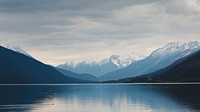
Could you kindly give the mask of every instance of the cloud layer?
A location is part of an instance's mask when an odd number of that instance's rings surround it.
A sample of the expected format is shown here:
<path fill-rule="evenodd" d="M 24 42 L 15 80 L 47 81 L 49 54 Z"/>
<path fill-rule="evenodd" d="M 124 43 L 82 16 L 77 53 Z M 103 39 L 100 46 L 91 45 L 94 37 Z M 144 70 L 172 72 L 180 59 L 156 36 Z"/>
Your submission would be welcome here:
<path fill-rule="evenodd" d="M 123 54 L 131 52 L 136 52 L 148 55 L 153 50 L 158 47 L 162 46 L 168 42 L 179 41 L 183 42 L 187 41 L 196 40 L 200 41 L 200 0 L 121 0 L 46 0 L 33 0 L 29 1 L 25 0 L 0 0 L 0 42 L 4 44 L 9 44 L 21 47 L 38 59 L 46 63 L 57 65 L 66 61 L 74 61 L 96 59 L 104 58 L 112 54 Z"/>

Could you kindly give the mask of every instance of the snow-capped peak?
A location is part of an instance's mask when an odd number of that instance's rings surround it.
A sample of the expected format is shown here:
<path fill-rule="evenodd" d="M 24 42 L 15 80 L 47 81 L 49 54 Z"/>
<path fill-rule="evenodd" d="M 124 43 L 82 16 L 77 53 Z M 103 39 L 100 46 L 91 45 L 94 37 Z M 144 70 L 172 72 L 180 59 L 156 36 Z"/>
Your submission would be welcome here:
<path fill-rule="evenodd" d="M 25 55 L 29 57 L 34 58 L 32 56 L 22 49 L 20 47 L 16 46 L 12 46 L 8 44 L 1 44 L 0 46 L 2 46 L 6 48 L 14 51 Z"/>
<path fill-rule="evenodd" d="M 158 49 L 153 52 L 152 52 L 151 56 L 156 57 L 168 55 L 176 53 L 182 52 L 186 50 L 196 50 L 200 49 L 200 43 L 197 41 L 191 41 L 187 43 L 179 42 L 175 42 L 169 43 L 163 47 Z"/>
<path fill-rule="evenodd" d="M 121 55 L 111 55 L 110 57 L 100 60 L 96 61 L 98 60 L 85 61 L 75 62 L 69 61 L 59 66 L 66 66 L 64 65 L 71 67 L 71 68 L 75 68 L 79 65 L 94 65 L 103 66 L 105 64 L 111 63 L 115 65 L 119 68 L 123 68 L 129 65 L 135 61 L 139 60 L 144 58 L 144 55 L 140 55 L 135 53 L 129 53 L 131 54 Z"/>
<path fill-rule="evenodd" d="M 109 58 L 110 62 L 111 62 L 117 66 L 119 67 L 117 68 L 122 68 L 127 66 L 131 64 L 131 63 L 135 61 L 136 60 L 130 57 L 132 56 L 128 55 L 123 56 L 117 55 L 113 55 Z"/>
<path fill-rule="evenodd" d="M 71 67 L 74 68 L 76 67 L 77 63 L 70 61 L 68 62 L 67 62 L 59 66 L 65 66 L 66 65 Z"/>
<path fill-rule="evenodd" d="M 142 59 L 146 56 L 138 54 L 131 52 L 133 53 L 122 55 L 112 55 L 108 58 L 102 60 L 98 62 L 95 62 L 101 65 L 106 63 L 110 62 L 117 66 L 119 68 L 123 68 L 129 65 L 135 61 Z"/>

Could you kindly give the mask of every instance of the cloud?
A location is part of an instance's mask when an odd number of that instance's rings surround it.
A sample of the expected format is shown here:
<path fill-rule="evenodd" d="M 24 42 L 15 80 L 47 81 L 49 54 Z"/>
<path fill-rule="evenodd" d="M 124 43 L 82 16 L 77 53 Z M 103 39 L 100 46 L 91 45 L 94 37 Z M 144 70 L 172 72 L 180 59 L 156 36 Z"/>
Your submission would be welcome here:
<path fill-rule="evenodd" d="M 130 52 L 140 52 L 147 55 L 153 50 L 169 42 L 178 41 L 200 40 L 199 34 L 200 24 L 200 11 L 199 0 L 147 0 L 118 0 L 112 1 L 108 0 L 104 1 L 100 0 L 95 1 L 93 0 L 35 0 L 30 1 L 24 0 L 0 0 L 0 42 L 20 46 L 26 50 L 35 57 L 44 62 L 56 65 L 64 62 L 68 60 L 76 61 L 81 60 L 98 59 L 107 57 L 112 54 L 122 54 Z"/>

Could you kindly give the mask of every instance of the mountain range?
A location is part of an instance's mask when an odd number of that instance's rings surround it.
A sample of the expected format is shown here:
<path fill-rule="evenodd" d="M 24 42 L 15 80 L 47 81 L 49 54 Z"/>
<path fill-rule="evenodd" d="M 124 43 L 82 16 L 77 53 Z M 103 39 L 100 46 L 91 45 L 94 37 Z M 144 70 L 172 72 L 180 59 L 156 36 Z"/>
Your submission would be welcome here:
<path fill-rule="evenodd" d="M 200 82 L 200 68 L 199 70 L 200 64 L 200 51 L 198 51 L 194 53 L 187 56 L 176 61 L 172 64 L 169 66 L 165 68 L 152 73 L 143 75 L 130 78 L 121 79 L 117 82 L 128 83 L 159 83 L 157 82 L 161 83 L 168 82 L 166 83 L 173 82 Z"/>
<path fill-rule="evenodd" d="M 187 43 L 183 43 L 177 42 L 169 43 L 163 47 L 156 50 L 151 53 L 150 55 L 143 59 L 135 62 L 124 68 L 117 70 L 113 72 L 108 73 L 98 78 L 102 81 L 115 80 L 126 78 L 129 77 L 137 76 L 154 72 L 161 69 L 166 67 L 171 64 L 177 60 L 189 55 L 199 50 L 200 50 L 200 43 L 196 41 L 192 41 Z"/>
<path fill-rule="evenodd" d="M 81 61 L 77 63 L 73 62 L 67 62 L 56 67 L 63 69 L 71 71 L 77 73 L 82 73 L 91 74 L 95 76 L 95 77 L 99 77 L 107 73 L 121 69 L 126 67 L 137 60 L 144 58 L 144 55 L 139 55 L 135 53 L 129 53 L 131 54 L 123 55 L 113 55 L 108 58 L 98 61 Z"/>
<path fill-rule="evenodd" d="M 68 62 L 57 67 L 54 67 L 50 65 L 47 65 L 35 59 L 29 54 L 20 48 L 19 47 L 5 46 L 4 47 L 0 46 L 0 84 L 5 84 L 38 83 L 68 83 L 97 82 L 101 81 L 105 82 L 115 80 L 113 81 L 126 82 L 172 82 L 199 81 L 198 76 L 200 72 L 198 69 L 199 63 L 200 47 L 200 43 L 196 41 L 192 41 L 187 43 L 175 42 L 169 43 L 162 47 L 154 51 L 148 56 L 144 58 L 141 56 L 135 54 L 123 56 L 117 55 L 113 55 L 103 60 L 99 61 L 82 61 L 78 63 Z"/>

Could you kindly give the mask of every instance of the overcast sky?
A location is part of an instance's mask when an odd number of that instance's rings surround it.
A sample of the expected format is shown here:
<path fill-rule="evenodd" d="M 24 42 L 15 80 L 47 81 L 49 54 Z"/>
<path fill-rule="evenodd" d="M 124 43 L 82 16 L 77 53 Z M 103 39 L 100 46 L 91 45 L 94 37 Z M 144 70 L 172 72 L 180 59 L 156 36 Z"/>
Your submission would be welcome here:
<path fill-rule="evenodd" d="M 147 55 L 154 50 L 170 42 L 185 42 L 195 40 L 200 41 L 200 0 L 0 0 L 0 44 L 9 44 L 15 46 L 19 46 L 25 50 L 35 58 L 45 63 L 56 65 L 69 61 L 90 60 L 106 58 L 113 54 L 126 54 L 132 52 Z"/>

